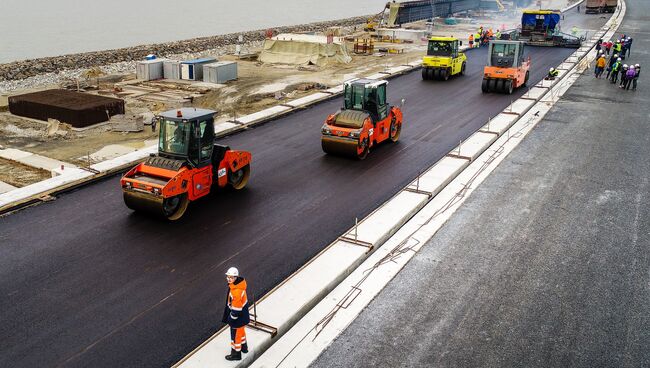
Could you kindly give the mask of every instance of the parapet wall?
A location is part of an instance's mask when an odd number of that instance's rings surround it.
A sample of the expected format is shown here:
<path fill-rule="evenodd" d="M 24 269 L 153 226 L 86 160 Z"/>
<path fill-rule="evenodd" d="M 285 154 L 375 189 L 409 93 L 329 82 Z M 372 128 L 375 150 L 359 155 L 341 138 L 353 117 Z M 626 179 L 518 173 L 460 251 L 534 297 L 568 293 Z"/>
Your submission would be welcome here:
<path fill-rule="evenodd" d="M 167 43 L 144 45 L 118 49 L 83 53 L 18 61 L 4 64 L 0 64 L 0 81 L 9 80 L 20 80 L 40 74 L 72 69 L 86 68 L 126 61 L 140 60 L 149 54 L 155 54 L 161 56 L 183 53 L 197 52 L 237 44 L 239 35 L 244 37 L 244 43 L 263 40 L 267 30 L 255 30 L 252 31 L 198 38 Z M 312 23 L 292 26 L 272 28 L 274 35 L 280 33 L 289 33 L 323 31 L 329 27 L 340 26 L 356 26 L 366 22 L 369 16 L 361 16 L 338 20 Z"/>

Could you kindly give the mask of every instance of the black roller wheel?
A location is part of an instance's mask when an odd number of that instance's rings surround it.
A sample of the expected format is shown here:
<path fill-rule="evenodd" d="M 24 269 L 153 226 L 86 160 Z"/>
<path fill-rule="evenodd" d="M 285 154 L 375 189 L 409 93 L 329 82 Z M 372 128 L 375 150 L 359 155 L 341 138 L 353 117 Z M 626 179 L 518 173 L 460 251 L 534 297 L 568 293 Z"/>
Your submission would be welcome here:
<path fill-rule="evenodd" d="M 465 75 L 466 69 L 466 62 L 463 62 L 461 68 L 460 75 Z"/>
<path fill-rule="evenodd" d="M 431 68 L 429 68 L 428 71 L 428 80 L 433 80 L 435 77 L 435 70 Z"/>
<path fill-rule="evenodd" d="M 399 138 L 401 131 L 401 124 L 397 124 L 395 116 L 393 116 L 390 127 L 390 140 L 393 142 L 397 142 Z"/>
<path fill-rule="evenodd" d="M 428 69 L 426 68 L 422 68 L 422 79 L 424 80 L 428 80 Z"/>
<path fill-rule="evenodd" d="M 491 79 L 489 83 L 489 90 L 492 92 L 496 92 L 497 90 L 497 80 L 495 79 Z"/>
<path fill-rule="evenodd" d="M 234 189 L 239 190 L 245 187 L 249 179 L 250 175 L 250 164 L 242 167 L 238 170 L 229 173 L 228 178 L 228 182 Z"/>
<path fill-rule="evenodd" d="M 504 84 L 504 80 L 502 79 L 498 79 L 496 82 L 496 88 L 495 88 L 498 93 L 504 93 L 505 89 Z"/>
<path fill-rule="evenodd" d="M 506 80 L 504 84 L 504 92 L 510 95 L 511 94 L 513 93 L 514 88 L 514 84 L 513 80 Z"/>
<path fill-rule="evenodd" d="M 481 86 L 482 92 L 484 93 L 488 93 L 489 91 L 489 80 L 487 79 L 483 79 Z"/>
<path fill-rule="evenodd" d="M 360 141 L 358 146 L 357 153 L 357 158 L 360 160 L 364 160 L 367 156 L 369 152 L 369 144 L 367 139 L 362 140 L 364 141 Z"/>
<path fill-rule="evenodd" d="M 441 78 L 441 70 L 439 69 L 434 69 L 434 79 L 436 80 L 440 80 Z"/>
<path fill-rule="evenodd" d="M 172 221 L 177 220 L 184 214 L 188 206 L 189 202 L 187 194 L 183 194 L 176 196 L 163 199 L 162 206 L 163 216 Z"/>
<path fill-rule="evenodd" d="M 441 72 L 441 79 L 444 79 L 442 80 L 447 81 L 449 79 L 451 72 L 450 74 L 450 69 L 442 69 Z"/>

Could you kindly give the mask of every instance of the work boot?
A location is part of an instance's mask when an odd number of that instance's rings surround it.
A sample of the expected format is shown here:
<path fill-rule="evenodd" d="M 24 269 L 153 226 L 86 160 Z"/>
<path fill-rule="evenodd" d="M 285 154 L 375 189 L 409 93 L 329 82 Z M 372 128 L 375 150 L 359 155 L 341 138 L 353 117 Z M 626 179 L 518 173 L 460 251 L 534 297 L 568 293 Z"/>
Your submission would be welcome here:
<path fill-rule="evenodd" d="M 244 353 L 248 353 L 248 348 L 247 343 L 243 343 L 242 345 L 241 352 Z"/>
<path fill-rule="evenodd" d="M 231 351 L 230 355 L 225 356 L 225 359 L 229 361 L 237 361 L 241 360 L 241 352 L 236 351 L 233 349 L 231 349 Z"/>

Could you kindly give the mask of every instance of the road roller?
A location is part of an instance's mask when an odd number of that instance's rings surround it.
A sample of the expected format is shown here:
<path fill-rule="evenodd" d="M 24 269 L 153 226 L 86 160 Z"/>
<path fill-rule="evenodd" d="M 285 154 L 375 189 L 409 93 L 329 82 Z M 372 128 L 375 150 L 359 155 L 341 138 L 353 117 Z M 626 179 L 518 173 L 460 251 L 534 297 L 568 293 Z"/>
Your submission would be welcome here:
<path fill-rule="evenodd" d="M 494 92 L 512 94 L 514 89 L 525 86 L 529 78 L 529 71 L 531 63 L 530 56 L 524 61 L 524 43 L 520 41 L 496 40 L 489 41 L 488 58 L 488 64 L 484 69 L 484 76 L 481 87 L 483 93 Z"/>
<path fill-rule="evenodd" d="M 423 57 L 422 66 L 422 80 L 447 80 L 452 76 L 465 74 L 467 56 L 463 53 L 458 51 L 463 42 L 454 37 L 447 37 L 433 36 L 428 40 L 427 55 Z"/>
<path fill-rule="evenodd" d="M 150 155 L 147 159 L 130 170 L 120 179 L 125 205 L 132 210 L 146 212 L 171 220 L 177 220 L 183 216 L 189 203 L 207 195 L 216 187 L 231 187 L 237 190 L 246 187 L 250 174 L 251 153 L 246 151 L 231 150 L 228 146 L 215 144 L 214 123 L 215 111 L 195 108 L 183 108 L 165 112 L 155 117 L 159 130 L 158 153 Z"/>
<path fill-rule="evenodd" d="M 321 129 L 321 145 L 324 152 L 332 154 L 356 158 L 362 160 L 366 157 L 371 147 L 386 140 L 397 142 L 401 133 L 403 99 L 400 107 L 392 106 L 387 102 L 386 93 L 388 82 L 384 80 L 360 79 L 344 82 L 344 107 L 336 113 L 329 115 Z"/>

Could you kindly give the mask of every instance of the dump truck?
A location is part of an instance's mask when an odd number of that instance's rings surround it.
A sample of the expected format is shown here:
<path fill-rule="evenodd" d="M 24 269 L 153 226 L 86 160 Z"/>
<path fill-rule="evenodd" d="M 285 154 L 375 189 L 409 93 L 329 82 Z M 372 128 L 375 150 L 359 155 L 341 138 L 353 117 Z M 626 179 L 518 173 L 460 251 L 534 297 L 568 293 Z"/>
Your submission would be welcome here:
<path fill-rule="evenodd" d="M 529 73 L 531 62 L 530 58 L 525 58 L 524 53 L 524 43 L 520 41 L 496 40 L 490 40 L 488 47 L 488 62 L 484 69 L 484 76 L 481 87 L 483 93 L 495 92 L 511 94 L 515 89 L 525 85 L 529 79 Z"/>
<path fill-rule="evenodd" d="M 182 217 L 191 202 L 208 195 L 214 187 L 231 187 L 237 190 L 244 188 L 249 180 L 250 174 L 251 152 L 232 150 L 229 147 L 215 143 L 214 124 L 215 111 L 195 108 L 183 108 L 165 112 L 156 117 L 159 127 L 158 152 L 150 155 L 147 159 L 130 170 L 122 177 L 120 182 L 123 192 L 123 198 L 127 207 L 136 211 L 147 212 L 173 221 Z"/>
<path fill-rule="evenodd" d="M 401 107 L 391 106 L 388 102 L 386 96 L 388 82 L 384 80 L 364 79 L 356 79 L 344 83 L 344 107 L 336 113 L 329 115 L 321 128 L 321 147 L 325 153 L 356 158 L 362 160 L 366 158 L 371 147 L 385 141 L 397 142 L 401 133 L 403 116 Z"/>
<path fill-rule="evenodd" d="M 522 16 L 520 29 L 514 30 L 507 30 L 502 33 L 502 39 L 520 41 L 524 41 L 527 45 L 536 46 L 569 47 L 576 48 L 580 47 L 584 38 L 561 32 L 560 22 L 562 17 L 560 10 L 524 10 Z"/>
<path fill-rule="evenodd" d="M 422 68 L 422 80 L 448 80 L 451 76 L 458 75 L 465 75 L 466 63 L 467 58 L 465 54 L 458 51 L 463 42 L 454 37 L 445 37 L 433 36 L 428 41 L 427 54 L 423 57 Z"/>

